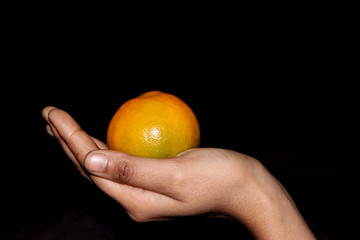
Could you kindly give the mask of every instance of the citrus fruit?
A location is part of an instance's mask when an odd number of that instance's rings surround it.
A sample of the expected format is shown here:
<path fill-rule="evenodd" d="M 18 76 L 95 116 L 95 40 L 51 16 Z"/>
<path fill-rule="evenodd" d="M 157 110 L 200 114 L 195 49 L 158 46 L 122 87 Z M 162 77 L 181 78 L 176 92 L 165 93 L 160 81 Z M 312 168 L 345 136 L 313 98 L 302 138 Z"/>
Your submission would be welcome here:
<path fill-rule="evenodd" d="M 107 142 L 110 149 L 121 151 L 130 154 L 143 157 L 158 158 L 165 158 L 172 157 L 188 149 L 198 147 L 200 139 L 200 131 L 197 119 L 190 107 L 180 99 L 174 95 L 158 91 L 150 91 L 141 95 L 124 103 L 117 111 L 111 120 L 108 128 L 107 137 Z"/>

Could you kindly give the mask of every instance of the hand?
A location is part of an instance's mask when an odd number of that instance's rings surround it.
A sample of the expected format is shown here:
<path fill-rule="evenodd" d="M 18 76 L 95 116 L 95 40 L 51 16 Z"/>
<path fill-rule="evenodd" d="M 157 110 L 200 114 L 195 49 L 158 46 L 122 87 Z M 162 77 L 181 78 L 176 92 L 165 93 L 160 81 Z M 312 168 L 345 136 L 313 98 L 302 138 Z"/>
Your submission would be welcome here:
<path fill-rule="evenodd" d="M 65 112 L 53 107 L 48 107 L 43 110 L 43 117 L 48 123 L 47 129 L 49 133 L 57 138 L 64 150 L 77 167 L 81 174 L 97 185 L 100 189 L 120 203 L 126 210 L 130 217 L 139 222 L 150 221 L 190 215 L 211 214 L 234 218 L 246 225 L 255 236 L 260 239 L 314 239 L 312 234 L 284 188 L 256 159 L 240 153 L 222 149 L 209 149 L 201 148 L 188 150 L 173 158 L 163 159 L 142 158 L 116 151 L 108 150 L 106 144 L 86 134 L 76 122 Z"/>

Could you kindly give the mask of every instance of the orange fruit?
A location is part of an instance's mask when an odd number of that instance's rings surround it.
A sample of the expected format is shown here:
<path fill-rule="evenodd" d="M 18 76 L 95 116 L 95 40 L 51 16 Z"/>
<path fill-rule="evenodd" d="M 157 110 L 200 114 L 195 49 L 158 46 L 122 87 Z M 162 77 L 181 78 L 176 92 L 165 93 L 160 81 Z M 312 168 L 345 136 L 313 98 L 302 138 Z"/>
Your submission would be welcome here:
<path fill-rule="evenodd" d="M 159 158 L 165 158 L 172 157 L 188 149 L 198 147 L 200 139 L 200 131 L 197 119 L 190 107 L 180 99 L 174 95 L 157 91 L 150 91 L 141 95 L 124 103 L 117 111 L 113 117 L 109 125 L 107 135 L 107 142 L 110 149 L 116 150 L 142 157 Z"/>

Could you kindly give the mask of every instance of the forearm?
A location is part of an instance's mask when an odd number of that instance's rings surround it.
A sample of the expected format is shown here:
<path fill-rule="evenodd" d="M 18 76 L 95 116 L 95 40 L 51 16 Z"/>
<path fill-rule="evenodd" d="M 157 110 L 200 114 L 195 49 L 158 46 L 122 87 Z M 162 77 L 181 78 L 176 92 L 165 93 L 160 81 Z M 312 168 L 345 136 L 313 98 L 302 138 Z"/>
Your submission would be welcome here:
<path fill-rule="evenodd" d="M 265 240 L 274 239 L 315 239 L 315 238 L 301 215 L 292 201 L 290 197 L 284 196 L 279 196 L 277 197 L 263 200 L 262 205 L 258 209 L 258 214 L 256 215 L 256 219 L 253 219 L 249 228 L 257 239 L 267 239 Z"/>
<path fill-rule="evenodd" d="M 255 237 L 257 239 L 264 239 L 268 240 L 273 239 L 279 240 L 284 239 L 316 239 L 307 225 L 288 193 L 283 187 L 263 166 L 259 172 L 259 176 L 252 186 L 249 186 L 247 201 L 243 201 L 242 202 L 241 206 L 237 206 L 237 210 L 234 211 L 234 217 L 239 221 L 246 225 Z M 242 204 L 246 202 L 246 205 Z"/>

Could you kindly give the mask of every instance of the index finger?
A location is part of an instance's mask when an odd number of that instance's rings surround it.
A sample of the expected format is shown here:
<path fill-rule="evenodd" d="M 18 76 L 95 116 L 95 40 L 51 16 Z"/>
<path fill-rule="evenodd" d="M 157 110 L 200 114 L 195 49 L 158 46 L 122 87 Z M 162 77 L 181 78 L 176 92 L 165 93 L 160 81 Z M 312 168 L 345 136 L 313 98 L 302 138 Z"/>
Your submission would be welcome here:
<path fill-rule="evenodd" d="M 61 139 L 66 145 L 72 153 L 81 166 L 84 166 L 84 162 L 86 155 L 90 152 L 94 150 L 98 150 L 99 148 L 97 144 L 93 140 L 80 126 L 69 114 L 62 110 L 55 108 L 53 108 L 45 113 L 45 117 L 50 124 L 55 128 L 58 134 Z"/>

